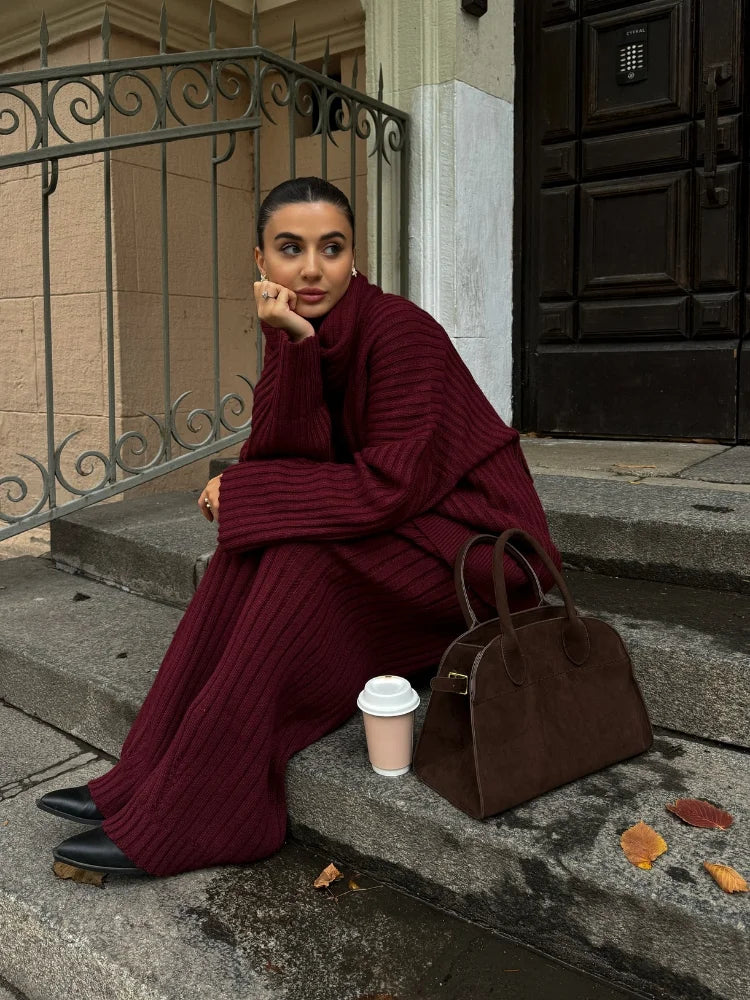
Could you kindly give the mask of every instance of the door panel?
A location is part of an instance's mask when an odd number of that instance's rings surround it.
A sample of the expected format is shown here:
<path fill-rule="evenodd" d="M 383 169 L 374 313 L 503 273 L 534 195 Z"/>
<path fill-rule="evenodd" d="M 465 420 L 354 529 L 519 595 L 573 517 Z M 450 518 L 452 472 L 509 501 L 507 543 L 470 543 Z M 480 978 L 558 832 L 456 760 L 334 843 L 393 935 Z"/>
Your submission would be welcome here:
<path fill-rule="evenodd" d="M 692 123 L 662 128 L 587 139 L 583 143 L 583 177 L 587 178 L 609 174 L 621 174 L 626 171 L 646 172 L 659 167 L 672 168 L 690 165 Z"/>
<path fill-rule="evenodd" d="M 542 32 L 540 49 L 541 65 L 546 76 L 542 90 L 543 98 L 540 114 L 543 141 L 553 142 L 576 137 L 577 51 L 578 25 L 574 23 L 546 29 Z"/>
<path fill-rule="evenodd" d="M 541 235 L 540 258 L 540 296 L 546 298 L 560 298 L 574 295 L 574 234 L 576 199 L 577 191 L 575 187 L 567 187 L 543 192 L 540 207 L 540 225 Z"/>
<path fill-rule="evenodd" d="M 549 431 L 564 434 L 580 433 L 580 427 L 584 425 L 591 436 L 611 436 L 612 397 L 617 400 L 618 434 L 627 438 L 643 436 L 643 426 L 659 427 L 659 437 L 670 438 L 705 437 L 705 426 L 711 423 L 717 438 L 731 438 L 734 433 L 735 376 L 737 365 L 734 347 L 726 346 L 719 350 L 696 350 L 697 343 L 688 342 L 670 345 L 640 345 L 638 352 L 610 345 L 586 347 L 579 345 L 576 354 L 550 346 L 539 349 L 540 378 L 547 387 L 539 409 L 541 424 Z M 715 415 L 724 413 L 724 423 Z"/>
<path fill-rule="evenodd" d="M 579 288 L 579 296 L 620 294 L 626 289 L 632 292 L 672 292 L 686 287 L 689 273 L 688 246 L 689 196 L 690 172 L 650 176 L 623 181 L 612 181 L 582 185 Z"/>
<path fill-rule="evenodd" d="M 687 0 L 661 0 L 652 3 L 584 20 L 583 115 L 583 131 L 616 127 L 644 119 L 653 120 L 686 118 L 690 113 L 691 82 L 690 31 L 691 3 Z M 625 86 L 618 81 L 616 71 L 619 66 L 618 52 L 623 28 L 647 25 L 647 52 L 648 74 L 645 80 Z"/>
<path fill-rule="evenodd" d="M 652 339 L 685 339 L 690 336 L 688 298 L 684 296 L 654 299 L 611 300 L 603 302 L 581 302 L 579 309 L 580 322 L 579 331 L 580 339 L 589 341 L 628 340 L 647 338 Z"/>
<path fill-rule="evenodd" d="M 743 79 L 745 0 L 653 0 L 634 4 L 613 0 L 546 0 L 524 6 L 527 21 L 524 50 L 525 95 L 524 304 L 524 426 L 542 432 L 630 437 L 738 439 L 750 438 L 750 344 L 745 335 L 750 319 L 750 266 L 747 200 L 748 178 Z"/>

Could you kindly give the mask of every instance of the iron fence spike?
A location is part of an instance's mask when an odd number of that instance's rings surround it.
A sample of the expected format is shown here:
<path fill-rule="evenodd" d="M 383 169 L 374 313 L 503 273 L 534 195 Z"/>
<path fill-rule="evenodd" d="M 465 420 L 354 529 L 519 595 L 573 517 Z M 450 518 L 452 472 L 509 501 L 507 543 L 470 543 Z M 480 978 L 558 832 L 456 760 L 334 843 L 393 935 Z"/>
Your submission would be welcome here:
<path fill-rule="evenodd" d="M 383 93 L 384 89 L 383 80 L 383 71 L 382 64 L 381 62 L 379 72 L 378 97 L 378 101 L 383 102 Z"/>
<path fill-rule="evenodd" d="M 254 0 L 253 4 L 252 21 L 252 44 L 257 46 L 259 37 L 258 28 L 258 11 L 257 0 Z"/>
<path fill-rule="evenodd" d="M 209 11 L 209 47 L 212 49 L 216 47 L 216 30 L 217 26 L 215 6 L 214 0 L 211 0 Z"/>
<path fill-rule="evenodd" d="M 297 39 L 296 18 L 293 22 L 292 38 L 291 43 L 291 57 L 292 61 L 296 61 Z"/>
<path fill-rule="evenodd" d="M 103 45 L 103 59 L 109 59 L 109 46 L 111 38 L 111 27 L 108 7 L 105 3 L 101 29 L 101 34 Z"/>
<path fill-rule="evenodd" d="M 168 17 L 166 4 L 166 0 L 163 0 L 161 10 L 159 26 L 160 36 L 160 52 L 165 53 L 167 46 L 168 24 Z"/>
<path fill-rule="evenodd" d="M 324 76 L 328 76 L 328 68 L 330 53 L 330 35 L 326 39 L 326 44 L 323 59 L 322 73 Z"/>
<path fill-rule="evenodd" d="M 358 70 L 358 53 L 356 53 L 354 61 L 352 75 L 352 89 L 356 90 L 357 86 Z"/>
<path fill-rule="evenodd" d="M 41 16 L 40 33 L 40 53 L 42 66 L 46 66 L 47 60 L 47 52 L 49 41 L 49 37 L 45 12 L 43 11 Z"/>

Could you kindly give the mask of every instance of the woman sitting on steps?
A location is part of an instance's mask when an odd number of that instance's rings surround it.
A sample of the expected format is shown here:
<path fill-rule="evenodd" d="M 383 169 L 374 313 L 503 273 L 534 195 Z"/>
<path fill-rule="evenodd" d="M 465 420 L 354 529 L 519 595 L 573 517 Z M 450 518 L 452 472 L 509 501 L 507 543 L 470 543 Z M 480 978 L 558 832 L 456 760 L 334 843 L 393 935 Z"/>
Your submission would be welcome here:
<path fill-rule="evenodd" d="M 369 678 L 385 672 L 409 676 L 437 665 L 448 644 L 466 628 L 452 579 L 455 558 L 468 535 L 519 527 L 534 535 L 561 566 L 515 429 L 505 424 L 484 395 L 445 331 L 428 313 L 399 295 L 384 293 L 354 267 L 354 218 L 346 196 L 329 182 L 313 177 L 287 181 L 270 192 L 260 209 L 256 255 L 262 278 L 254 290 L 265 342 L 264 367 L 254 394 L 251 434 L 242 447 L 239 462 L 208 482 L 199 499 L 200 513 L 218 525 L 218 545 L 176 631 L 114 767 L 86 785 L 52 791 L 38 799 L 39 807 L 94 828 L 65 839 L 53 852 L 55 859 L 90 870 L 158 876 L 264 858 L 282 847 L 286 832 L 285 769 L 290 756 L 339 726 L 356 711 L 356 696 Z M 467 583 L 479 618 L 495 617 L 491 542 L 474 545 L 465 566 Z M 537 602 L 519 564 L 506 555 L 506 577 L 514 611 Z M 547 590 L 553 582 L 536 555 L 528 558 Z"/>

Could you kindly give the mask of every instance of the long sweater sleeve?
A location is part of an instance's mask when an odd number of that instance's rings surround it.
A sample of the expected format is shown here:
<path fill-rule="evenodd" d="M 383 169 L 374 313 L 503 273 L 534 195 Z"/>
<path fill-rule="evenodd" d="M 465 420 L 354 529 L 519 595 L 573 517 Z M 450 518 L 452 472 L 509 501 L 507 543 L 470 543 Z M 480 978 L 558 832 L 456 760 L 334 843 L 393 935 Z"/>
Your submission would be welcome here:
<path fill-rule="evenodd" d="M 333 458 L 330 415 L 324 400 L 321 368 L 320 345 L 317 337 L 309 337 L 296 343 L 290 340 L 285 330 L 264 326 L 266 345 L 263 369 L 254 390 L 251 431 L 240 452 L 240 462 L 250 458 L 299 457 L 325 461 Z"/>
<path fill-rule="evenodd" d="M 248 459 L 226 469 L 221 478 L 218 544 L 227 550 L 237 552 L 283 540 L 326 539 L 345 540 L 388 530 L 439 501 L 455 484 L 455 474 L 448 471 L 441 431 L 445 418 L 446 376 L 449 339 L 428 326 L 417 323 L 398 336 L 384 336 L 375 340 L 369 352 L 365 444 L 353 456 L 353 462 L 316 461 L 305 458 Z"/>

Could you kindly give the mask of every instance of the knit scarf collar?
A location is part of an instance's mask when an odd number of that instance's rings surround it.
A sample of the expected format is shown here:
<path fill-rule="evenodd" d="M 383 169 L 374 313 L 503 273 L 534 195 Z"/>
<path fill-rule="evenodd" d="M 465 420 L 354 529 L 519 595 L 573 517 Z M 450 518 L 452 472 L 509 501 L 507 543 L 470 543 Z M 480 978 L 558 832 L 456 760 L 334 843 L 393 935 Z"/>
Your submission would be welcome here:
<path fill-rule="evenodd" d="M 370 307 L 376 298 L 383 294 L 379 286 L 370 283 L 360 271 L 350 282 L 345 293 L 319 321 L 313 323 L 319 341 L 323 375 L 326 386 L 331 389 L 344 389 L 351 369 L 353 350 L 370 311 Z M 263 321 L 262 326 L 265 332 L 266 325 Z"/>

